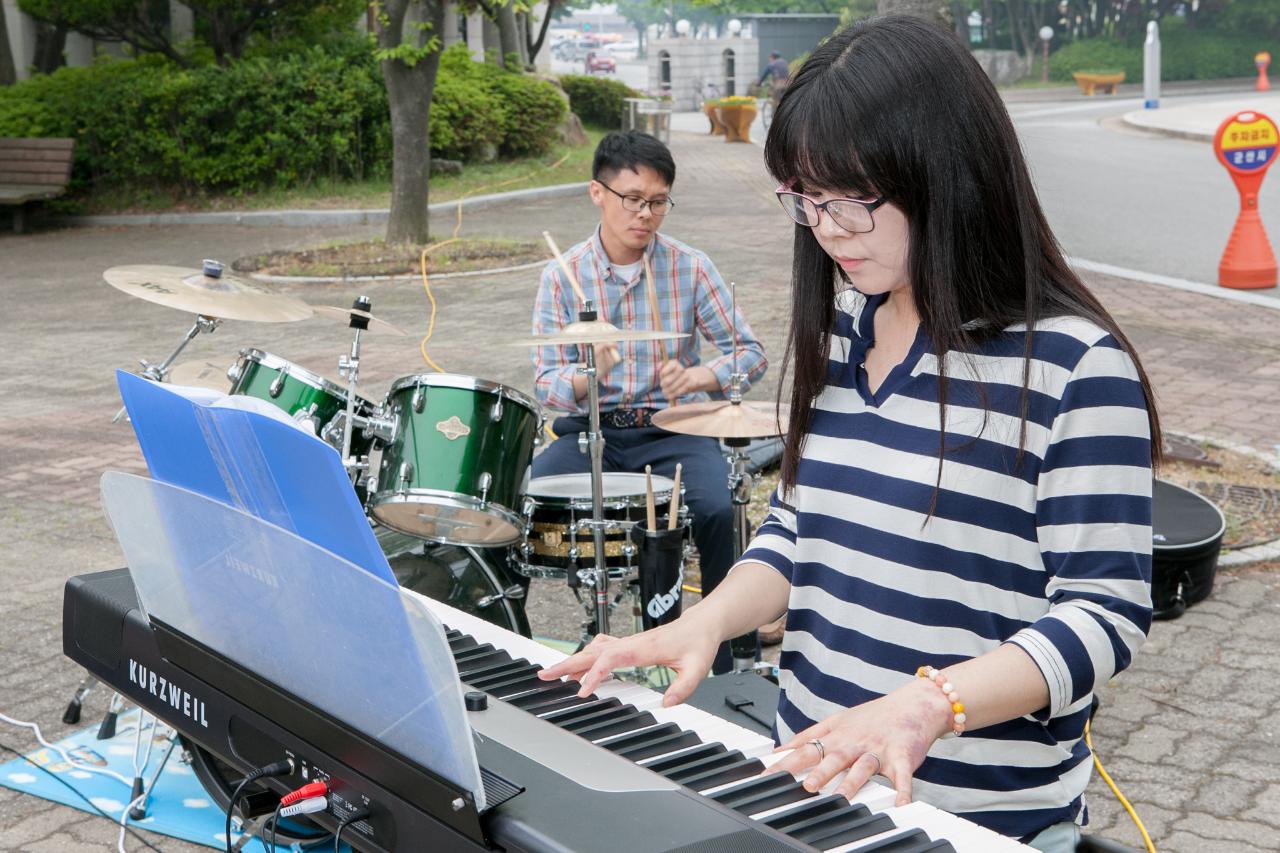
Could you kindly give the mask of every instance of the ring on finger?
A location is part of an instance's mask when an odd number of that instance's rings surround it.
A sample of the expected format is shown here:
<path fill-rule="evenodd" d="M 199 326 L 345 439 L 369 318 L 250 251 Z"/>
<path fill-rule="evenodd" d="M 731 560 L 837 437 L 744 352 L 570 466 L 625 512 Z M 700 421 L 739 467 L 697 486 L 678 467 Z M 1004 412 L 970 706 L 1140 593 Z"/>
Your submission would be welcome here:
<path fill-rule="evenodd" d="M 809 744 L 815 747 L 819 753 L 820 761 L 825 759 L 825 750 L 823 745 L 819 739 L 815 738 L 809 741 Z"/>
<path fill-rule="evenodd" d="M 879 775 L 882 765 L 881 760 L 877 754 L 873 752 L 868 751 L 864 753 L 864 757 L 869 756 L 875 760 L 875 769 L 871 775 Z"/>

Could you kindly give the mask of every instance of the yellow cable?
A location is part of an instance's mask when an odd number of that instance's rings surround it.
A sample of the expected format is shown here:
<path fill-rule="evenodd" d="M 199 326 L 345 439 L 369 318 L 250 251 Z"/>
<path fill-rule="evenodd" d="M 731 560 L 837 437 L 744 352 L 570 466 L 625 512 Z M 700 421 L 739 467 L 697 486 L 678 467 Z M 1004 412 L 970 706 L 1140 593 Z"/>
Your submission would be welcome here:
<path fill-rule="evenodd" d="M 702 588 L 687 584 L 683 584 L 682 587 L 682 591 L 700 595 L 702 594 Z"/>
<path fill-rule="evenodd" d="M 437 304 L 430 287 L 426 259 L 428 254 L 454 242 L 458 242 L 463 218 L 463 200 L 483 190 L 493 189 L 529 178 L 541 171 L 555 169 L 564 163 L 571 155 L 565 154 L 562 158 L 550 165 L 542 167 L 526 174 L 500 182 L 475 188 L 459 197 L 457 207 L 457 216 L 453 233 L 450 239 L 424 247 L 420 257 L 421 276 L 425 292 L 431 307 L 428 330 L 420 344 L 420 352 L 426 363 L 436 371 L 442 373 L 446 372 L 428 354 L 427 346 L 434 332 L 437 309 Z"/>
<path fill-rule="evenodd" d="M 1086 746 L 1090 749 L 1094 763 L 1100 775 L 1123 806 L 1139 830 L 1149 853 L 1156 853 L 1156 849 L 1145 827 L 1130 803 L 1120 791 L 1101 763 L 1091 743 L 1090 728 L 1090 721 L 1086 721 L 1084 736 Z"/>

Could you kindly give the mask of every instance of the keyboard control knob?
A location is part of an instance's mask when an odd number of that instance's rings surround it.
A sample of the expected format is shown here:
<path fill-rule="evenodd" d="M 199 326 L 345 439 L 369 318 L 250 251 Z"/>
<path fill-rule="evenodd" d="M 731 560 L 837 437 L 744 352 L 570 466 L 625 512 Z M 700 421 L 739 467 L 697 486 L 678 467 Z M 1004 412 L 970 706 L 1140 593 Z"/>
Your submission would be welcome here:
<path fill-rule="evenodd" d="M 466 691 L 464 698 L 465 707 L 469 711 L 483 711 L 487 709 L 488 701 L 487 694 L 479 691 Z"/>

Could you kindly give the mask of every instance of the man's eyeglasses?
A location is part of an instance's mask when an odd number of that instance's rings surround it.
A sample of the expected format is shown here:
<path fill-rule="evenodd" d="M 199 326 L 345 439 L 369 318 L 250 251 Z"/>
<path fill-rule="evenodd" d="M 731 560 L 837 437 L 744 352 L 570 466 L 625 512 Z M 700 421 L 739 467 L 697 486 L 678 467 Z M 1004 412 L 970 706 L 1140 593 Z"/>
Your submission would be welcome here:
<path fill-rule="evenodd" d="M 622 194 L 613 189 L 603 182 L 596 180 L 599 184 L 621 199 L 623 210 L 639 213 L 644 211 L 646 207 L 657 217 L 665 216 L 675 204 L 670 198 L 649 200 L 639 196 Z"/>
<path fill-rule="evenodd" d="M 887 202 L 883 197 L 869 201 L 846 198 L 834 198 L 820 203 L 800 193 L 792 191 L 789 184 L 783 184 L 775 192 L 784 210 L 796 223 L 812 228 L 819 224 L 819 212 L 824 211 L 841 228 L 852 233 L 866 233 L 874 230 L 873 212 Z"/>

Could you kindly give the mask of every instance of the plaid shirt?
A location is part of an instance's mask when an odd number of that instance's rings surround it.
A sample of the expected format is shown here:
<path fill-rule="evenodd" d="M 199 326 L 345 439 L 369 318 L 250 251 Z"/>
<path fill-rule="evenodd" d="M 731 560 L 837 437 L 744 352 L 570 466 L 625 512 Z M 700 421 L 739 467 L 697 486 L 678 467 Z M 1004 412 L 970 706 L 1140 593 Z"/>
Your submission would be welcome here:
<path fill-rule="evenodd" d="M 615 275 L 597 230 L 590 239 L 570 248 L 563 256 L 601 318 L 623 329 L 658 329 L 690 333 L 688 338 L 665 341 L 669 355 L 688 368 L 701 364 L 700 349 L 703 336 L 723 353 L 707 363 L 722 385 L 720 397 L 727 393 L 733 367 L 731 311 L 731 292 L 705 254 L 659 233 L 645 250 L 653 270 L 659 317 L 652 317 L 643 266 L 634 281 L 624 281 Z M 668 401 L 660 388 L 658 377 L 662 355 L 660 342 L 619 343 L 623 361 L 611 370 L 600 387 L 601 408 L 663 408 L 676 401 Z M 534 347 L 535 394 L 544 405 L 553 410 L 586 413 L 586 397 L 580 402 L 574 398 L 572 380 L 582 359 L 576 345 Z M 544 269 L 534 309 L 532 326 L 534 334 L 554 333 L 577 318 L 579 306 L 575 293 L 554 260 Z M 738 370 L 747 376 L 744 391 L 764 374 L 768 364 L 762 348 L 740 310 L 737 314 Z M 709 400 L 709 394 L 698 392 L 681 397 L 678 402 L 689 403 Z"/>

